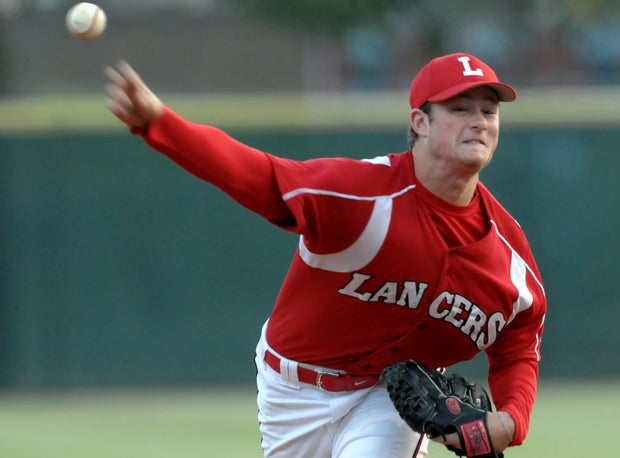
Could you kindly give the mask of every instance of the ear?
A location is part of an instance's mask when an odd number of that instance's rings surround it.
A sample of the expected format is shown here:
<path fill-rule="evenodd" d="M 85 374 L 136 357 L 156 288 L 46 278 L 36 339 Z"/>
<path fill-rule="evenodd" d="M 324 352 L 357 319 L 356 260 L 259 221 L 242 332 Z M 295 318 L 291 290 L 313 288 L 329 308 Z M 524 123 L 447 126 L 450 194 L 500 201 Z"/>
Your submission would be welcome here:
<path fill-rule="evenodd" d="M 429 124 L 429 116 L 421 110 L 417 108 L 411 110 L 410 119 L 412 128 L 416 133 L 419 137 L 423 137 L 428 134 Z"/>

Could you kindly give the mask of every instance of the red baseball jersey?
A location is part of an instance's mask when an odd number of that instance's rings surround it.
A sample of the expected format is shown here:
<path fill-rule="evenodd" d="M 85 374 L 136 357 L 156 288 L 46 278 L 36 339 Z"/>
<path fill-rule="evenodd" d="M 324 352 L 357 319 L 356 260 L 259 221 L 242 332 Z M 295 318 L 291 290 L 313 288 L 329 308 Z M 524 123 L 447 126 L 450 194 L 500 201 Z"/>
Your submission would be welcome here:
<path fill-rule="evenodd" d="M 534 402 L 546 302 L 541 278 L 523 230 L 481 182 L 473 200 L 467 207 L 454 206 L 433 195 L 416 180 L 412 151 L 363 160 L 327 158 L 298 161 L 280 158 L 246 146 L 216 128 L 189 123 L 168 110 L 143 136 L 148 143 L 193 173 L 219 187 L 242 204 L 285 229 L 299 233 L 299 244 L 271 315 L 266 338 L 273 349 L 289 359 L 344 370 L 356 374 L 379 374 L 386 365 L 398 360 L 413 358 L 433 367 L 446 367 L 472 358 L 483 350 L 489 359 L 489 383 L 496 408 L 512 413 L 517 429 L 513 444 L 522 443 L 529 427 L 529 417 Z"/>

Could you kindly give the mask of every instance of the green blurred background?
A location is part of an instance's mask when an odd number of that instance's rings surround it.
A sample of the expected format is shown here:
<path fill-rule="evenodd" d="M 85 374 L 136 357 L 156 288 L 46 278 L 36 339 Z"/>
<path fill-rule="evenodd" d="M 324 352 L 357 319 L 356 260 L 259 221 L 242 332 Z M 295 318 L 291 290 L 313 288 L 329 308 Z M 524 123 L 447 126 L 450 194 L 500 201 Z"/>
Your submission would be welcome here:
<path fill-rule="evenodd" d="M 262 322 L 267 318 L 297 242 L 295 237 L 269 225 L 208 185 L 187 174 L 120 127 L 106 109 L 102 67 L 126 58 L 170 106 L 191 120 L 219 125 L 241 140 L 272 153 L 299 159 L 328 155 L 364 158 L 405 150 L 408 83 L 419 67 L 436 54 L 466 50 L 489 62 L 521 94 L 517 103 L 502 106 L 503 132 L 494 161 L 482 178 L 526 230 L 544 278 L 549 304 L 541 368 L 542 403 L 562 418 L 571 415 L 560 408 L 579 395 L 556 386 L 619 387 L 620 359 L 618 256 L 620 139 L 620 5 L 613 1 L 502 1 L 425 1 L 143 0 L 99 2 L 108 14 L 108 31 L 94 42 L 79 42 L 64 29 L 64 14 L 73 2 L 54 0 L 0 0 L 0 409 L 0 429 L 14 417 L 31 423 L 52 404 L 68 408 L 73 395 L 100 413 L 110 401 L 81 394 L 124 389 L 131 394 L 172 389 L 176 395 L 144 396 L 153 405 L 200 406 L 222 418 L 213 399 L 230 399 L 216 391 L 214 396 L 202 392 L 238 386 L 246 402 L 232 426 L 244 418 L 255 440 L 255 408 L 252 404 L 253 352 Z M 462 370 L 484 381 L 484 359 L 477 358 Z M 620 408 L 618 398 L 602 388 L 597 407 Z M 205 456 L 252 456 L 221 451 L 208 441 Z M 54 456 L 26 451 L 3 454 L 0 431 L 0 456 Z M 63 425 L 53 414 L 42 422 Z M 557 437 L 573 437 L 573 432 L 560 429 Z M 173 448 L 178 456 L 201 456 Z M 198 429 L 213 431 L 201 418 Z M 559 456 L 546 451 L 526 456 Z M 161 437 L 154 426 L 148 440 Z M 179 399 L 186 390 L 193 401 Z"/>
<path fill-rule="evenodd" d="M 126 133 L 114 134 L 67 133 L 4 138 L 0 163 L 2 174 L 2 351 L 1 380 L 8 387 L 28 387 L 143 384 L 153 385 L 252 382 L 252 350 L 296 245 L 296 239 L 241 208 L 223 193 L 191 176 Z M 618 343 L 618 289 L 612 286 L 620 274 L 615 237 L 620 223 L 618 183 L 620 131 L 614 129 L 506 128 L 495 161 L 484 173 L 484 180 L 526 229 L 545 280 L 549 303 L 542 377 L 618 376 Z M 404 149 L 402 128 L 377 132 L 344 129 L 326 133 L 293 131 L 235 132 L 237 137 L 266 150 L 298 158 L 327 153 L 364 157 Z"/>

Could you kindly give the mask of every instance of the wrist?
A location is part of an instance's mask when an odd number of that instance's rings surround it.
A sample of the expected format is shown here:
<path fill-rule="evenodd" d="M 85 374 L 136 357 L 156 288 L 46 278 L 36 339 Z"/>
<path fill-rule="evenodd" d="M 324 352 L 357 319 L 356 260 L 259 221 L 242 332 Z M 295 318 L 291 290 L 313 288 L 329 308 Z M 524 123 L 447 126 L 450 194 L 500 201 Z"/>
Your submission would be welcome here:
<path fill-rule="evenodd" d="M 500 411 L 487 414 L 487 422 L 492 442 L 494 447 L 497 452 L 501 452 L 513 442 L 516 427 L 514 421 L 509 413 L 504 411 Z"/>

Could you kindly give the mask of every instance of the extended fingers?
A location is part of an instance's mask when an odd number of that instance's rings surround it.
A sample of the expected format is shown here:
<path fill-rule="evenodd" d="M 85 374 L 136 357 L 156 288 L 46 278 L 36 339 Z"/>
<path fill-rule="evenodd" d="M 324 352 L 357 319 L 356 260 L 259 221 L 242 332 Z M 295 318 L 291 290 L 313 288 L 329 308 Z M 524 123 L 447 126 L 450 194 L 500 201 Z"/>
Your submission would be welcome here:
<path fill-rule="evenodd" d="M 137 89 L 146 89 L 146 86 L 136 71 L 125 61 L 120 61 L 117 65 L 118 70 L 123 76 L 127 82 L 130 88 L 134 91 Z"/>
<path fill-rule="evenodd" d="M 106 67 L 104 72 L 109 82 L 107 87 L 108 97 L 108 106 L 112 113 L 123 122 L 131 127 L 145 129 L 152 120 L 160 116 L 163 111 L 163 106 L 157 97 L 148 88 L 137 73 L 128 63 L 122 61 L 117 64 L 116 68 Z"/>
<path fill-rule="evenodd" d="M 119 86 L 124 86 L 125 84 L 125 79 L 123 75 L 118 71 L 114 68 L 110 66 L 106 66 L 104 69 L 104 73 L 112 85 L 113 84 Z"/>
<path fill-rule="evenodd" d="M 126 62 L 121 62 L 117 66 L 118 70 L 111 67 L 106 67 L 104 71 L 110 83 L 108 87 L 108 93 L 116 97 L 121 97 L 121 93 L 125 103 L 132 103 L 136 105 L 140 102 L 138 99 L 138 90 L 144 88 L 144 85 L 135 72 Z M 139 84 L 135 84 L 138 80 Z M 111 92 L 110 88 L 114 88 Z"/>
<path fill-rule="evenodd" d="M 107 105 L 111 112 L 121 121 L 131 127 L 140 128 L 142 129 L 146 127 L 147 123 L 137 112 L 134 104 L 129 97 L 126 92 L 117 86 L 111 84 L 107 86 L 108 99 Z"/>

